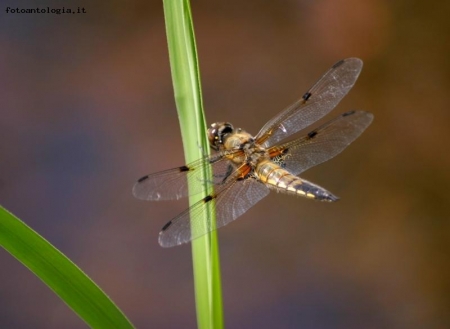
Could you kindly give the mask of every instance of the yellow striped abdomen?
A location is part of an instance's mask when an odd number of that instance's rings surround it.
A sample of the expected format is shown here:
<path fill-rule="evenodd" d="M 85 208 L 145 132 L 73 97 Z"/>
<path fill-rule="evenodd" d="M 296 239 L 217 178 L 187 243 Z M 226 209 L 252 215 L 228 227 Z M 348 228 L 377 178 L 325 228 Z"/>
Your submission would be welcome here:
<path fill-rule="evenodd" d="M 298 177 L 292 174 L 275 163 L 269 160 L 264 160 L 257 164 L 254 172 L 258 179 L 262 182 L 266 184 L 269 188 L 274 189 L 279 192 L 304 196 L 308 198 L 324 201 L 328 201 L 330 202 L 339 200 L 338 198 L 326 190 L 319 186 Z"/>

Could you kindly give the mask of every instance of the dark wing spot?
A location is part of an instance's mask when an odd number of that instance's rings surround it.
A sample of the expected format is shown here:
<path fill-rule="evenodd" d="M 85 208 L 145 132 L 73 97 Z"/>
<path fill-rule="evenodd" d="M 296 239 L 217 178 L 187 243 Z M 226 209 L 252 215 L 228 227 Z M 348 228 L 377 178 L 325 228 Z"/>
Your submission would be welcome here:
<path fill-rule="evenodd" d="M 345 117 L 351 115 L 352 115 L 356 112 L 354 111 L 350 111 L 343 113 L 342 116 Z"/>
<path fill-rule="evenodd" d="M 307 138 L 311 138 L 310 139 L 315 137 L 317 135 L 317 131 L 314 130 L 314 131 L 309 132 L 307 136 L 309 137 Z"/>
<path fill-rule="evenodd" d="M 144 181 L 149 178 L 148 174 L 147 176 L 141 177 L 138 181 L 138 183 L 140 183 Z"/>
<path fill-rule="evenodd" d="M 309 92 L 307 92 L 301 97 L 306 101 L 310 98 L 312 94 Z"/>
<path fill-rule="evenodd" d="M 216 197 L 209 195 L 207 196 L 203 199 L 203 202 L 206 203 L 214 199 Z"/>
<path fill-rule="evenodd" d="M 342 65 L 345 61 L 346 60 L 341 60 L 339 61 L 332 66 L 333 70 L 334 69 Z"/>
<path fill-rule="evenodd" d="M 169 222 L 165 224 L 161 230 L 162 232 L 168 229 L 169 225 L 170 227 L 172 223 L 172 221 L 169 221 Z"/>
<path fill-rule="evenodd" d="M 192 169 L 187 166 L 182 166 L 179 168 L 180 172 L 189 171 Z"/>

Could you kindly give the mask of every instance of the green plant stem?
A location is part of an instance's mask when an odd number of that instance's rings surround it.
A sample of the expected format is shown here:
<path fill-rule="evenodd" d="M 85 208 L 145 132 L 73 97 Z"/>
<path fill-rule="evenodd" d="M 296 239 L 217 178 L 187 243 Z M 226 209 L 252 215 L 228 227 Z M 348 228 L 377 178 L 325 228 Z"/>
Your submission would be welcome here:
<path fill-rule="evenodd" d="M 205 155 L 209 150 L 201 93 L 200 78 L 192 19 L 189 1 L 185 0 L 163 0 L 170 62 L 176 103 L 177 107 L 186 162 L 191 162 Z M 218 244 L 216 230 L 209 234 L 192 241 L 194 279 L 196 307 L 198 328 L 203 329 L 211 328 L 218 329 L 223 328 L 223 321 L 222 298 Z M 215 213 L 210 209 L 203 216 L 205 226 L 208 221 L 215 224 Z M 189 199 L 190 206 L 199 200 L 202 196 L 194 196 Z M 211 180 L 211 171 L 205 171 L 204 176 L 205 181 Z"/>

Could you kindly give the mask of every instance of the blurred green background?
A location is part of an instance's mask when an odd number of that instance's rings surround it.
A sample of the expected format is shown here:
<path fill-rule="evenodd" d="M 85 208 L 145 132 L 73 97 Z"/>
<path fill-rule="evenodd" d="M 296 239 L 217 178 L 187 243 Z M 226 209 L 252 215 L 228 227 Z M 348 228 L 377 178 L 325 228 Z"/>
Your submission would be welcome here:
<path fill-rule="evenodd" d="M 225 318 L 227 328 L 446 328 L 450 327 L 450 170 L 450 156 L 446 145 L 450 140 L 450 19 L 450 2 L 368 0 L 191 1 L 197 42 L 207 122 L 226 120 L 254 134 L 274 115 L 297 99 L 339 58 L 360 57 L 366 64 L 355 86 L 328 119 L 353 108 L 374 112 L 374 124 L 340 156 L 305 173 L 304 177 L 330 190 L 342 199 L 335 205 L 275 194 L 269 196 L 234 223 L 219 231 Z M 171 218 L 187 207 L 187 201 L 158 203 L 142 202 L 132 197 L 131 188 L 137 178 L 149 173 L 181 165 L 184 161 L 172 88 L 161 1 L 70 2 L 70 7 L 85 7 L 87 14 L 6 14 L 6 7 L 16 8 L 19 3 L 3 1 L 0 11 L 0 203 L 28 223 L 73 260 L 105 290 L 138 328 L 192 328 L 196 326 L 190 245 L 164 250 L 157 243 L 158 230 Z M 0 328 L 85 328 L 85 324 L 30 272 L 4 251 L 0 251 Z M 20 1 L 20 8 L 47 7 L 62 8 L 59 1 Z"/>

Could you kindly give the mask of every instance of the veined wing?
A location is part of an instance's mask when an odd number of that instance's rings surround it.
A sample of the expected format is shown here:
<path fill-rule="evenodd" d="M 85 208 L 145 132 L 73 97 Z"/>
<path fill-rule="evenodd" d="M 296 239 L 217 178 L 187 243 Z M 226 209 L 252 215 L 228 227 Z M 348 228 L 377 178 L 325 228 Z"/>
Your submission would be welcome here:
<path fill-rule="evenodd" d="M 286 169 L 295 175 L 297 175 L 310 168 L 326 161 L 337 155 L 358 137 L 371 123 L 374 116 L 370 113 L 362 111 L 351 111 L 345 113 L 330 121 L 318 128 L 313 130 L 306 135 L 302 137 L 278 146 L 271 147 L 268 151 L 271 156 L 279 159 Z"/>
<path fill-rule="evenodd" d="M 301 99 L 296 102 L 265 124 L 256 137 L 257 143 L 261 144 L 265 143 L 266 147 L 270 146 L 303 129 L 321 118 L 333 109 L 352 87 L 358 77 L 363 65 L 362 61 L 357 58 L 349 58 L 336 63 L 331 68 L 310 90 L 305 93 Z"/>
<path fill-rule="evenodd" d="M 224 183 L 226 179 L 232 174 L 235 169 L 226 156 L 231 157 L 241 155 L 241 151 L 226 151 L 207 156 L 191 163 L 187 165 L 147 175 L 139 179 L 133 187 L 133 194 L 136 198 L 144 200 L 172 200 L 200 193 L 205 190 L 205 187 L 209 185 L 219 185 Z M 206 181 L 202 178 L 205 171 L 205 166 L 210 164 L 212 168 L 213 176 L 212 181 Z"/>
<path fill-rule="evenodd" d="M 159 234 L 159 242 L 162 247 L 170 247 L 186 243 L 211 231 L 219 228 L 229 223 L 240 216 L 269 193 L 269 189 L 262 183 L 252 178 L 242 179 L 238 179 L 242 170 L 238 169 L 231 179 L 224 185 L 218 188 L 216 192 L 204 198 L 174 218 L 164 226 Z M 204 218 L 205 212 L 208 208 L 216 212 L 216 223 Z"/>

